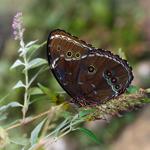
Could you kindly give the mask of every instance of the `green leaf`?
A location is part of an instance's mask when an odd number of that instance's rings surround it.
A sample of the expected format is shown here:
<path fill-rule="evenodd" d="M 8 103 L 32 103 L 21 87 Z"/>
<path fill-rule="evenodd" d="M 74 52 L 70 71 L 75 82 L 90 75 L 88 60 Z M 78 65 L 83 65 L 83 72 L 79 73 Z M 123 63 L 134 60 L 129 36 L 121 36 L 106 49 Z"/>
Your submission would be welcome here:
<path fill-rule="evenodd" d="M 5 111 L 7 109 L 11 107 L 23 107 L 23 105 L 17 102 L 12 102 L 6 105 L 4 105 L 0 107 L 0 111 Z"/>
<path fill-rule="evenodd" d="M 36 44 L 33 45 L 27 48 L 27 52 L 30 53 L 37 51 L 41 46 L 42 45 Z"/>
<path fill-rule="evenodd" d="M 27 43 L 25 47 L 28 48 L 26 47 L 30 47 L 38 41 L 39 40 L 34 40 L 36 41 L 31 41 L 28 43 Z"/>
<path fill-rule="evenodd" d="M 72 116 L 71 112 L 65 111 L 63 111 L 62 115 L 64 118 L 68 118 Z"/>
<path fill-rule="evenodd" d="M 127 93 L 131 94 L 134 93 L 138 92 L 139 91 L 139 87 L 131 85 L 131 87 L 130 85 L 127 89 Z"/>
<path fill-rule="evenodd" d="M 31 145 L 33 145 L 38 141 L 38 137 L 41 130 L 46 120 L 45 118 L 44 120 L 37 125 L 31 133 L 30 141 Z"/>
<path fill-rule="evenodd" d="M 39 83 L 38 84 L 38 85 L 43 92 L 45 94 L 50 98 L 51 102 L 56 103 L 57 99 L 57 97 L 56 93 L 52 92 L 51 90 L 44 86 Z"/>
<path fill-rule="evenodd" d="M 0 114 L 0 121 L 6 120 L 7 118 L 7 114 L 6 113 L 4 114 L 3 115 L 1 111 Z"/>
<path fill-rule="evenodd" d="M 38 76 L 38 75 L 48 69 L 46 68 L 48 67 L 42 66 L 44 67 L 41 67 L 39 71 L 33 76 L 29 82 L 29 87 L 31 85 Z"/>
<path fill-rule="evenodd" d="M 94 113 L 94 109 L 88 109 L 86 110 L 81 110 L 79 113 L 79 117 L 84 117 L 92 113 L 93 111 Z"/>
<path fill-rule="evenodd" d="M 38 101 L 47 101 L 49 98 L 45 95 L 39 95 L 34 98 L 31 99 L 33 100 L 29 103 L 32 104 Z"/>
<path fill-rule="evenodd" d="M 46 41 L 41 44 L 34 44 L 26 48 L 27 49 L 28 59 L 29 61 L 33 55 L 38 49 L 46 44 Z"/>
<path fill-rule="evenodd" d="M 2 103 L 10 94 L 9 92 L 8 94 L 0 99 L 0 103 Z"/>
<path fill-rule="evenodd" d="M 14 89 L 20 88 L 21 87 L 25 87 L 25 86 L 21 80 L 20 81 L 19 80 L 13 88 Z"/>
<path fill-rule="evenodd" d="M 47 64 L 47 60 L 40 58 L 35 58 L 37 59 L 33 59 L 33 60 L 29 62 L 28 66 L 28 70 L 31 69 L 38 67 L 42 65 Z"/>
<path fill-rule="evenodd" d="M 18 51 L 18 52 L 22 52 L 23 50 L 23 48 L 21 46 Z"/>
<path fill-rule="evenodd" d="M 82 127 L 76 129 L 84 133 L 94 141 L 98 144 L 100 144 L 100 142 L 96 135 L 91 131 L 85 128 L 80 128 Z"/>
<path fill-rule="evenodd" d="M 55 131 L 55 135 L 58 135 L 61 129 L 62 130 L 69 122 L 69 118 L 67 118 L 57 127 L 56 127 Z"/>
<path fill-rule="evenodd" d="M 150 98 L 146 98 L 142 99 L 142 102 L 145 103 L 150 103 Z"/>
<path fill-rule="evenodd" d="M 30 95 L 38 95 L 43 94 L 42 90 L 41 89 L 37 87 L 32 87 L 34 88 L 30 88 Z"/>
<path fill-rule="evenodd" d="M 13 69 L 19 66 L 23 66 L 24 64 L 21 60 L 17 59 L 19 60 L 16 60 L 12 66 L 11 65 L 10 69 Z"/>

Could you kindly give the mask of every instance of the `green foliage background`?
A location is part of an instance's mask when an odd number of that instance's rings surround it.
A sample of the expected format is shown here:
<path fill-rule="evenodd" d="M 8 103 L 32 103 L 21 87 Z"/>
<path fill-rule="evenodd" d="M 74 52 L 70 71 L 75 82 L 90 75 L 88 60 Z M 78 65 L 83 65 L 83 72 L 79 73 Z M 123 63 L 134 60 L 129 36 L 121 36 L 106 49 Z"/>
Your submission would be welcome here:
<path fill-rule="evenodd" d="M 150 46 L 148 42 L 150 39 L 147 29 L 146 23 L 147 15 L 139 0 L 61 0 L 41 0 L 24 1 L 14 0 L 14 4 L 9 0 L 1 0 L 0 11 L 0 98 L 1 98 L 11 92 L 11 89 L 18 79 L 23 77 L 18 71 L 10 71 L 9 68 L 17 57 L 17 51 L 18 47 L 17 42 L 15 42 L 13 38 L 11 25 L 13 16 L 19 11 L 23 12 L 23 18 L 26 30 L 25 33 L 25 41 L 35 40 L 38 39 L 41 43 L 46 40 L 50 31 L 58 28 L 63 29 L 84 40 L 96 47 L 110 50 L 117 54 L 119 48 L 122 48 L 129 62 L 134 68 L 138 68 L 139 64 L 149 61 L 150 57 Z M 129 114 L 122 118 L 114 118 L 109 124 L 105 124 L 105 128 L 95 129 L 101 142 L 101 148 L 107 149 L 107 147 L 118 136 L 118 132 L 122 131 L 122 128 L 134 120 L 138 114 L 134 112 Z M 35 80 L 50 88 L 51 91 L 63 91 L 54 78 L 49 70 L 42 74 Z M 75 139 L 80 145 L 79 149 L 96 149 L 95 143 L 85 137 L 84 135 L 76 133 L 71 133 L 70 137 Z M 46 100 L 37 100 L 30 108 L 29 113 L 35 114 L 43 111 L 49 108 L 50 102 Z M 23 90 L 19 90 L 11 93 L 11 97 L 9 96 L 0 104 L 4 105 L 12 101 L 18 101 L 22 103 L 22 96 Z M 16 109 L 11 109 L 9 112 L 7 121 L 2 123 L 10 122 L 21 117 L 20 111 Z M 140 82 L 133 82 L 139 86 L 145 88 L 149 87 L 150 83 L 150 78 L 146 75 L 143 82 L 143 77 L 139 77 L 135 78 Z M 46 47 L 43 47 L 36 55 L 46 59 Z M 16 139 L 19 139 L 20 134 L 24 132 L 21 128 L 19 133 L 17 129 L 11 132 L 16 135 Z M 28 126 L 24 129 L 28 134 L 32 130 L 32 126 Z M 13 149 L 17 149 L 17 147 L 10 147 Z M 134 71 L 135 75 L 137 73 L 135 69 Z M 34 70 L 31 74 L 34 74 Z M 35 125 L 33 122 L 33 128 Z"/>

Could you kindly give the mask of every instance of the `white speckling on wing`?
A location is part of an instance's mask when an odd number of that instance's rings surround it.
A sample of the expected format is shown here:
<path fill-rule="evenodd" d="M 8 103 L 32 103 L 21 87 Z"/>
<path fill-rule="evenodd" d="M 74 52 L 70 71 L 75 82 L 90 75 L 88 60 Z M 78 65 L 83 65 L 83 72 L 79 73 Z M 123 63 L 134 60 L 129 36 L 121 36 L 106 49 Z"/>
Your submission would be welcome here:
<path fill-rule="evenodd" d="M 51 44 L 48 44 L 49 49 L 51 46 Z"/>
<path fill-rule="evenodd" d="M 94 88 L 95 88 L 97 87 L 93 84 L 90 85 Z"/>
<path fill-rule="evenodd" d="M 78 84 L 81 85 L 84 83 L 79 81 Z"/>
<path fill-rule="evenodd" d="M 81 45 L 81 43 L 70 38 L 66 36 L 62 35 L 56 35 L 58 34 L 51 36 L 50 38 L 51 40 L 55 38 L 63 38 L 65 41 L 67 39 L 69 41 L 76 44 L 85 48 L 89 48 L 87 49 L 91 50 L 93 49 L 88 46 L 82 43 Z"/>
<path fill-rule="evenodd" d="M 94 94 L 97 95 L 97 91 L 94 90 Z"/>
<path fill-rule="evenodd" d="M 61 54 L 60 57 L 64 57 L 64 54 Z"/>
<path fill-rule="evenodd" d="M 65 58 L 66 61 L 70 61 L 74 59 L 71 58 Z"/>
<path fill-rule="evenodd" d="M 114 58 L 111 57 L 107 55 L 103 54 L 96 53 L 96 56 L 105 57 L 109 59 L 113 60 L 118 63 L 121 64 L 122 64 L 122 63 Z"/>
<path fill-rule="evenodd" d="M 96 56 L 94 55 L 96 54 L 90 54 L 87 56 L 92 57 Z"/>
<path fill-rule="evenodd" d="M 52 63 L 52 68 L 55 68 L 56 66 L 56 64 L 59 59 L 59 57 L 58 57 L 55 59 L 54 60 Z"/>
<path fill-rule="evenodd" d="M 69 75 L 72 75 L 72 73 L 70 72 L 66 73 Z"/>

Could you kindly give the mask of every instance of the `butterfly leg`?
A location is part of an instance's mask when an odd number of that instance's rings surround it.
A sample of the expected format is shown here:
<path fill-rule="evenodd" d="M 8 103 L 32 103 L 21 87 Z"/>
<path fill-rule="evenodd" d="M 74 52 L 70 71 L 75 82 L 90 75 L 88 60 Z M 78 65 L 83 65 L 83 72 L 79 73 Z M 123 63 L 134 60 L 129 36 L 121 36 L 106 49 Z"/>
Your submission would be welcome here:
<path fill-rule="evenodd" d="M 83 98 L 76 97 L 78 98 L 71 99 L 71 103 L 73 103 L 79 106 L 80 107 L 84 107 L 90 104 Z"/>

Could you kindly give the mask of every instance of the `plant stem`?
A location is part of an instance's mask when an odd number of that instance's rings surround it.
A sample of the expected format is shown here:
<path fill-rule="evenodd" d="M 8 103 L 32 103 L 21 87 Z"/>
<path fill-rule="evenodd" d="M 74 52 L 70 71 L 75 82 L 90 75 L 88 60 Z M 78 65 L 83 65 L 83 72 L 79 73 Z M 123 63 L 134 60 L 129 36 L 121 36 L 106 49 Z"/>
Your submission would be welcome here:
<path fill-rule="evenodd" d="M 24 99 L 24 103 L 22 111 L 23 113 L 23 121 L 25 119 L 27 110 L 28 110 L 29 102 L 29 91 L 28 93 L 29 85 L 28 70 L 28 63 L 26 55 L 26 51 L 25 46 L 23 39 L 21 39 L 21 46 L 23 50 L 23 58 L 25 66 L 25 74 L 24 72 L 25 78 L 25 88 Z"/>
<path fill-rule="evenodd" d="M 20 122 L 13 125 L 5 129 L 7 131 L 9 131 L 10 130 L 21 126 L 31 122 L 44 116 L 50 113 L 51 111 L 51 109 L 46 111 L 42 113 L 41 113 L 38 115 L 28 120 L 29 121 L 21 120 Z M 26 119 L 27 119 L 27 118 L 26 117 Z"/>

